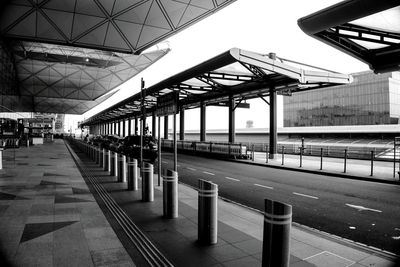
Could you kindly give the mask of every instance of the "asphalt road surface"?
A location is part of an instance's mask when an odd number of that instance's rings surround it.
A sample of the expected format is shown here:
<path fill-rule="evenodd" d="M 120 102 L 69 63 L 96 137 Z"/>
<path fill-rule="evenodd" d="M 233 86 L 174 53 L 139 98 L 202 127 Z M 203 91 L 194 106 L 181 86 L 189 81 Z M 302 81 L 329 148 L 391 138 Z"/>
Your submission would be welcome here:
<path fill-rule="evenodd" d="M 219 185 L 219 195 L 250 207 L 260 210 L 264 210 L 264 199 L 267 198 L 287 203 L 293 206 L 293 221 L 316 229 L 400 255 L 400 186 L 361 181 L 271 168 L 179 154 L 178 159 L 178 167 L 179 181 L 197 187 L 198 179 L 210 180 Z M 171 153 L 163 153 L 162 168 L 172 168 L 173 157 Z"/>

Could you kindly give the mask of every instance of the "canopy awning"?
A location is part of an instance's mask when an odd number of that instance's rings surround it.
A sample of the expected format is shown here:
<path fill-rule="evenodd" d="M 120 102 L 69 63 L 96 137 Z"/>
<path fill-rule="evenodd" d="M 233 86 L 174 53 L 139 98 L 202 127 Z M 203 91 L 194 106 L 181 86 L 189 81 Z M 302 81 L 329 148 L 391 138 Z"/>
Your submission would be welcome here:
<path fill-rule="evenodd" d="M 234 98 L 237 106 L 243 101 L 249 99 L 268 96 L 271 88 L 279 94 L 288 95 L 298 91 L 315 89 L 334 85 L 350 83 L 352 80 L 352 76 L 323 70 L 296 62 L 277 57 L 273 53 L 265 55 L 236 48 L 233 48 L 200 64 L 164 80 L 144 90 L 145 98 L 144 104 L 148 115 L 156 110 L 157 98 L 173 91 L 179 91 L 179 106 L 186 109 L 198 107 L 202 103 L 209 105 L 221 105 L 225 106 L 230 97 Z M 84 121 L 81 126 L 137 116 L 141 115 L 141 92 L 124 100 Z"/>
<path fill-rule="evenodd" d="M 302 18 L 298 19 L 298 24 L 305 33 L 352 56 L 368 64 L 371 69 L 378 73 L 400 70 L 400 1 L 396 0 L 348 0 L 329 7 Z"/>

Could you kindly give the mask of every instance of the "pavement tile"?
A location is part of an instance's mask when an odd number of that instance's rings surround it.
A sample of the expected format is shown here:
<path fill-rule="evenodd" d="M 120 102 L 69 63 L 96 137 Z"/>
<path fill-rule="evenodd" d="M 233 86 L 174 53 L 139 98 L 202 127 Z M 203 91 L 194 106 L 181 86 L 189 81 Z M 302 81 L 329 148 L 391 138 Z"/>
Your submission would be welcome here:
<path fill-rule="evenodd" d="M 122 247 L 122 245 L 111 227 L 99 227 L 97 228 L 88 228 L 84 229 L 84 233 L 87 240 L 88 246 L 91 251 L 95 251 Z"/>
<path fill-rule="evenodd" d="M 114 249 L 110 249 L 98 251 L 93 251 L 91 255 L 92 255 L 94 266 L 100 267 L 101 266 L 135 266 L 135 265 L 130 258 L 123 248 L 116 248 Z"/>
<path fill-rule="evenodd" d="M 261 266 L 261 262 L 257 259 L 251 256 L 247 256 L 242 258 L 230 261 L 223 262 L 223 266 L 235 267 L 252 266 Z"/>
<path fill-rule="evenodd" d="M 355 262 L 344 258 L 329 252 L 325 251 L 324 252 L 308 258 L 304 260 L 317 266 L 336 267 L 344 267 L 349 266 L 355 263 Z"/>
<path fill-rule="evenodd" d="M 239 259 L 243 257 L 248 256 L 246 253 L 237 248 L 236 248 L 229 244 L 224 245 L 211 247 L 206 252 L 219 262 L 223 262 L 233 260 Z"/>
<path fill-rule="evenodd" d="M 261 241 L 254 239 L 249 239 L 249 240 L 233 243 L 234 246 L 249 254 L 253 254 L 262 253 L 262 247 L 263 243 Z"/>
<path fill-rule="evenodd" d="M 391 261 L 384 259 L 380 257 L 374 256 L 376 255 L 372 255 L 366 258 L 361 261 L 358 262 L 359 264 L 367 266 L 381 267 L 385 267 L 390 266 L 393 264 Z"/>

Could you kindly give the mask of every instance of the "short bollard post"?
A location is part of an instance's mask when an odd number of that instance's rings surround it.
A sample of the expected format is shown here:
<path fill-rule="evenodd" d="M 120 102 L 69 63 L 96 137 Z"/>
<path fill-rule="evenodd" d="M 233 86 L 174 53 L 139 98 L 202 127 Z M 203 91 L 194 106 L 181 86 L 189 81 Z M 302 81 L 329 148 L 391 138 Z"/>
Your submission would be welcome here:
<path fill-rule="evenodd" d="M 104 164 L 103 159 L 103 153 L 104 153 L 103 149 L 99 146 L 99 150 L 98 161 L 99 168 L 100 167 L 102 168 L 103 166 L 103 162 Z"/>
<path fill-rule="evenodd" d="M 288 267 L 290 258 L 290 233 L 292 217 L 292 206 L 287 204 L 267 199 L 265 199 L 264 227 L 263 238 L 262 267 L 276 267 L 274 266 Z"/>
<path fill-rule="evenodd" d="M 99 156 L 100 152 L 99 154 L 100 151 L 98 147 L 96 146 L 94 146 L 94 153 L 95 151 L 94 155 L 95 159 L 95 164 L 98 164 L 99 162 Z"/>
<path fill-rule="evenodd" d="M 373 176 L 374 160 L 374 152 L 372 149 L 371 154 L 371 172 L 370 176 Z"/>
<path fill-rule="evenodd" d="M 126 156 L 121 154 L 120 153 L 119 160 L 118 165 L 119 163 L 118 172 L 118 182 L 126 182 Z"/>
<path fill-rule="evenodd" d="M 303 151 L 303 147 L 300 147 L 300 163 L 299 167 L 302 167 L 302 161 Z"/>
<path fill-rule="evenodd" d="M 133 158 L 129 157 L 128 160 L 129 160 L 127 165 L 128 171 L 128 190 L 133 191 L 131 190 L 135 191 L 138 190 L 138 184 L 137 165 L 137 160 Z"/>
<path fill-rule="evenodd" d="M 168 169 L 165 176 L 163 176 L 163 214 L 165 218 L 173 219 L 178 217 L 178 174 L 176 171 L 170 170 Z"/>
<path fill-rule="evenodd" d="M 254 149 L 254 144 L 252 144 L 252 161 L 254 161 L 255 152 Z"/>
<path fill-rule="evenodd" d="M 107 149 L 103 148 L 103 170 L 106 171 L 108 170 L 108 166 L 109 160 L 108 161 L 109 155 L 109 151 Z"/>
<path fill-rule="evenodd" d="M 345 149 L 344 156 L 344 173 L 346 173 L 347 163 L 347 149 Z"/>
<path fill-rule="evenodd" d="M 114 171 L 113 176 L 118 177 L 119 167 L 118 163 L 119 159 L 119 153 L 115 152 L 114 155 L 115 153 L 114 160 Z"/>
<path fill-rule="evenodd" d="M 153 165 L 147 162 L 144 162 L 142 168 L 141 166 L 142 186 L 142 201 L 146 202 L 150 202 L 154 201 L 154 196 L 153 177 Z"/>
<path fill-rule="evenodd" d="M 320 170 L 322 170 L 323 166 L 323 148 L 321 148 L 320 151 L 321 151 L 320 154 Z"/>
<path fill-rule="evenodd" d="M 218 198 L 218 185 L 206 180 L 199 179 L 198 200 L 198 241 L 202 244 L 209 245 L 217 243 L 218 235 L 218 213 L 217 204 Z"/>
<path fill-rule="evenodd" d="M 3 167 L 2 160 L 3 156 L 3 152 L 4 148 L 0 148 L 0 169 L 4 168 Z"/>
<path fill-rule="evenodd" d="M 282 146 L 282 164 L 280 165 L 284 165 L 284 152 L 285 148 L 286 147 Z"/>
<path fill-rule="evenodd" d="M 115 162 L 114 157 L 115 159 L 115 153 L 111 151 L 110 150 L 109 163 L 110 163 L 109 168 L 110 176 L 113 176 L 115 171 Z"/>

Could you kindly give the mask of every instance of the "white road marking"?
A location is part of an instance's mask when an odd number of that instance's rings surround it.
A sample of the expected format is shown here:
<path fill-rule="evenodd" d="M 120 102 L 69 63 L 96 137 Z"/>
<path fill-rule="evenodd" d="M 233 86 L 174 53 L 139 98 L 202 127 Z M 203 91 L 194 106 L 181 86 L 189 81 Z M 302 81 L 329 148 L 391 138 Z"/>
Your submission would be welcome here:
<path fill-rule="evenodd" d="M 212 175 L 216 175 L 214 173 L 210 173 L 210 172 L 203 171 L 204 174 Z"/>
<path fill-rule="evenodd" d="M 229 177 L 224 177 L 227 179 L 235 181 L 240 181 L 240 180 L 235 178 Z"/>
<path fill-rule="evenodd" d="M 299 193 L 295 192 L 292 193 L 299 196 L 301 196 L 314 199 L 320 199 L 318 197 L 304 194 Z"/>
<path fill-rule="evenodd" d="M 195 168 L 187 167 L 186 168 L 193 171 L 197 171 L 196 170 Z"/>
<path fill-rule="evenodd" d="M 275 189 L 272 187 L 258 184 L 253 184 L 256 186 L 265 188 L 270 189 Z"/>
<path fill-rule="evenodd" d="M 371 211 L 380 213 L 382 212 L 381 210 L 373 209 L 357 205 L 350 204 L 346 204 L 346 206 L 357 209 L 358 211 L 362 211 L 366 210 L 367 211 Z"/>

